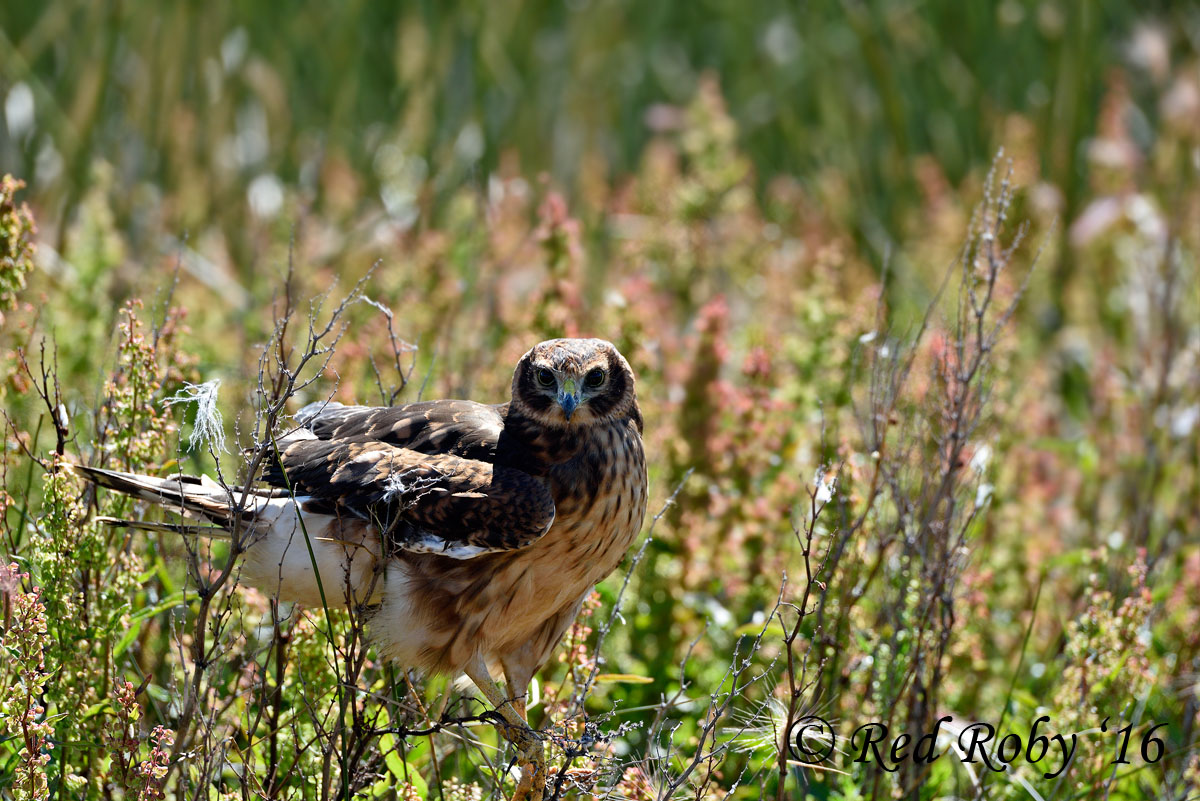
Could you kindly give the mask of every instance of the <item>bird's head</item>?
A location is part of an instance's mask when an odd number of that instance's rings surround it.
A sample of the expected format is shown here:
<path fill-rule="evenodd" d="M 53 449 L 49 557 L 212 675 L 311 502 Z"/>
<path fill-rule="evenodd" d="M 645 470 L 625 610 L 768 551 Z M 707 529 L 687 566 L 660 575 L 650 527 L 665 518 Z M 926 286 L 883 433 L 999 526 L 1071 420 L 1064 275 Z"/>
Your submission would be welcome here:
<path fill-rule="evenodd" d="M 633 373 L 626 360 L 611 343 L 600 339 L 556 339 L 539 343 L 522 357 L 514 373 L 512 392 L 513 406 L 524 415 L 547 425 L 581 427 L 636 415 L 637 407 Z"/>

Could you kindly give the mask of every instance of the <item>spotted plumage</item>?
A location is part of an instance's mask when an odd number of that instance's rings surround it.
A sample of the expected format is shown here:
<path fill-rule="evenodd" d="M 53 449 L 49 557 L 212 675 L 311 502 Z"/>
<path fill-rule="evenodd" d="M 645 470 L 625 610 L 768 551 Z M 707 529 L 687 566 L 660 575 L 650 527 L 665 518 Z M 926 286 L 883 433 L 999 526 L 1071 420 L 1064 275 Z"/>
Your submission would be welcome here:
<path fill-rule="evenodd" d="M 511 401 L 496 405 L 449 399 L 378 409 L 317 402 L 295 415 L 296 428 L 278 440 L 279 458 L 262 476 L 266 485 L 252 490 L 244 517 L 249 536 L 242 571 L 243 580 L 285 600 L 350 604 L 368 611 L 373 640 L 380 653 L 404 665 L 436 673 L 458 673 L 479 665 L 507 677 L 511 696 L 521 696 L 534 673 L 549 657 L 593 586 L 617 566 L 642 525 L 647 495 L 641 419 L 630 366 L 611 343 L 595 339 L 560 339 L 540 343 L 523 356 L 514 370 Z M 100 484 L 147 499 L 219 527 L 233 527 L 230 494 L 209 480 L 189 477 L 155 478 L 80 467 L 79 471 Z"/>

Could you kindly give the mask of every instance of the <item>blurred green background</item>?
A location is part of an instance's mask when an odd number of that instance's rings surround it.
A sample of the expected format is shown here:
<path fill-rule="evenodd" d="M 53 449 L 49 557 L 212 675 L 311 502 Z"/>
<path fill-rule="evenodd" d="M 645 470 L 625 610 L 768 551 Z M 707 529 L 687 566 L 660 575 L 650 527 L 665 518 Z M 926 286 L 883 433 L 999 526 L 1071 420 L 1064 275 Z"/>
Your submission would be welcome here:
<path fill-rule="evenodd" d="M 1030 138 L 1038 175 L 1057 194 L 1052 208 L 1068 221 L 1078 215 L 1089 177 L 1088 152 L 1114 65 L 1136 66 L 1131 92 L 1145 92 L 1164 79 L 1173 50 L 1191 52 L 1200 10 L 1194 3 L 1113 3 L 1022 0 L 982 3 L 877 0 L 654 3 L 613 0 L 303 4 L 6 2 L 0 10 L 0 78 L 5 124 L 0 127 L 0 167 L 28 180 L 39 219 L 61 239 L 87 188 L 103 180 L 116 227 L 131 234 L 132 260 L 150 264 L 163 250 L 159 230 L 196 236 L 215 226 L 241 272 L 252 270 L 247 211 L 273 218 L 293 196 L 326 219 L 349 220 L 376 211 L 406 226 L 435 223 L 448 198 L 466 184 L 481 188 L 504 162 L 528 176 L 544 172 L 570 193 L 635 171 L 648 140 L 674 127 L 706 71 L 716 75 L 760 188 L 779 173 L 793 176 L 880 262 L 921 209 L 921 157 L 928 156 L 955 186 L 1015 138 Z M 1143 118 L 1130 127 L 1148 137 L 1156 120 Z M 1055 270 L 1070 272 L 1069 253 L 1062 252 Z M 1013 130 L 1014 113 L 1032 130 Z"/>

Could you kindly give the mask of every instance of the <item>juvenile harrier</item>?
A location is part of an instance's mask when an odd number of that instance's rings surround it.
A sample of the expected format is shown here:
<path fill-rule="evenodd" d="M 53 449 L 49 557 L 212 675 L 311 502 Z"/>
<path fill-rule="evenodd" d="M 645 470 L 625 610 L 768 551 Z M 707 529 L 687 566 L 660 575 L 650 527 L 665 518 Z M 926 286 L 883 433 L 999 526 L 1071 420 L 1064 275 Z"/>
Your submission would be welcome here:
<path fill-rule="evenodd" d="M 373 642 L 383 656 L 432 673 L 467 673 L 510 724 L 508 735 L 522 752 L 524 771 L 517 795 L 540 798 L 546 777 L 540 740 L 524 725 L 524 693 L 534 673 L 545 663 L 594 585 L 616 568 L 644 521 L 647 479 L 641 435 L 643 425 L 630 366 L 612 344 L 599 339 L 559 339 L 540 343 L 520 359 L 513 374 L 511 402 L 492 406 L 465 400 L 439 400 L 384 408 L 350 407 L 335 403 L 310 404 L 295 416 L 299 427 L 278 440 L 280 460 L 262 476 L 268 487 L 254 490 L 243 519 L 247 537 L 241 579 L 281 599 L 315 605 L 341 603 L 369 609 Z M 205 477 L 158 478 L 80 467 L 76 470 L 95 482 L 231 530 L 235 516 L 228 492 Z M 507 696 L 490 676 L 502 670 L 508 684 Z"/>

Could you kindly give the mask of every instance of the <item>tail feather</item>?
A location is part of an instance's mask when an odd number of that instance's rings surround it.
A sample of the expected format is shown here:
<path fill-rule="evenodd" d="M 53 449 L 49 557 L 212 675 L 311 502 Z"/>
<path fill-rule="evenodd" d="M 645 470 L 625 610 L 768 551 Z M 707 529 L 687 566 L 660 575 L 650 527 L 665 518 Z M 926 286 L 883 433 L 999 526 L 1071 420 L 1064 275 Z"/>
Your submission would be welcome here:
<path fill-rule="evenodd" d="M 68 470 L 99 485 L 165 508 L 178 514 L 214 523 L 219 526 L 227 526 L 233 522 L 235 502 L 241 493 L 240 487 L 225 488 L 205 476 L 198 477 L 181 474 L 164 478 L 142 475 L 69 463 Z"/>
<path fill-rule="evenodd" d="M 116 518 L 107 516 L 96 516 L 95 521 L 113 527 L 146 531 L 161 532 L 176 534 L 183 536 L 203 536 L 215 539 L 231 539 L 232 535 L 227 529 L 217 526 L 208 526 L 192 524 L 178 524 L 150 521 L 140 521 Z"/>
<path fill-rule="evenodd" d="M 270 596 L 311 606 L 369 603 L 378 593 L 376 570 L 382 552 L 377 530 L 366 521 L 331 513 L 305 496 L 294 498 L 285 490 L 252 488 L 241 515 L 247 537 L 243 542 L 242 579 Z M 207 477 L 179 475 L 163 478 L 72 464 L 66 469 L 100 486 L 120 492 L 203 522 L 199 524 L 125 520 L 111 517 L 98 517 L 101 523 L 133 529 L 229 539 L 238 513 L 238 502 L 246 490 L 234 487 L 226 488 Z"/>

